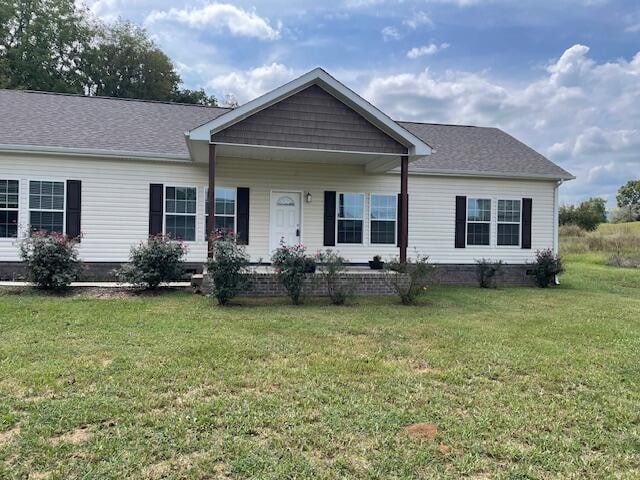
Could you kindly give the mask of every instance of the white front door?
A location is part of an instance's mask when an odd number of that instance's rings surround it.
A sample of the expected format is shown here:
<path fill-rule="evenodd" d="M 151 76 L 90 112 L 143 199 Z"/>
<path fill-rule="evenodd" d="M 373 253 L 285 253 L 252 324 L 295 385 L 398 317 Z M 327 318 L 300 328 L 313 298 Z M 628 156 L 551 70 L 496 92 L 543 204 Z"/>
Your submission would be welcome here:
<path fill-rule="evenodd" d="M 283 242 L 288 245 L 294 245 L 300 243 L 301 239 L 301 194 L 298 192 L 275 191 L 271 193 L 270 220 L 270 253 L 280 246 L 280 243 Z"/>

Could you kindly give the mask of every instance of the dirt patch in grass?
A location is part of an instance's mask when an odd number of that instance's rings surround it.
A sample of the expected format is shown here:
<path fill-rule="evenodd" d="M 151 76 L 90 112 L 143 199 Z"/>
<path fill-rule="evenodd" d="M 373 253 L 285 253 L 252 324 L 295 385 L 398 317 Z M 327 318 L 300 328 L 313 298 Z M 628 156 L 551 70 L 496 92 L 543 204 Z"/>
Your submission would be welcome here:
<path fill-rule="evenodd" d="M 206 452 L 194 452 L 188 454 L 180 455 L 172 459 L 166 460 L 150 465 L 143 470 L 143 478 L 151 480 L 162 478 L 173 472 L 182 472 L 194 467 L 199 461 L 206 457 Z M 226 466 L 220 464 L 219 468 L 215 468 L 211 478 L 223 478 L 226 473 Z"/>
<path fill-rule="evenodd" d="M 31 472 L 28 477 L 29 480 L 45 480 L 51 477 L 51 472 Z"/>
<path fill-rule="evenodd" d="M 0 446 L 4 446 L 7 445 L 12 442 L 13 439 L 20 434 L 20 430 L 21 430 L 19 426 L 16 426 L 6 431 L 0 432 Z"/>
<path fill-rule="evenodd" d="M 67 443 L 77 445 L 85 443 L 91 439 L 91 432 L 88 427 L 84 426 L 85 427 L 80 427 L 69 432 L 56 436 L 50 438 L 50 442 L 54 444 Z"/>
<path fill-rule="evenodd" d="M 435 424 L 426 422 L 422 422 L 407 426 L 404 430 L 410 437 L 420 439 L 431 440 L 435 439 L 438 432 L 438 428 Z"/>
<path fill-rule="evenodd" d="M 409 366 L 414 372 L 424 374 L 431 374 L 440 373 L 441 369 L 432 366 L 428 363 L 424 361 L 410 361 Z"/>

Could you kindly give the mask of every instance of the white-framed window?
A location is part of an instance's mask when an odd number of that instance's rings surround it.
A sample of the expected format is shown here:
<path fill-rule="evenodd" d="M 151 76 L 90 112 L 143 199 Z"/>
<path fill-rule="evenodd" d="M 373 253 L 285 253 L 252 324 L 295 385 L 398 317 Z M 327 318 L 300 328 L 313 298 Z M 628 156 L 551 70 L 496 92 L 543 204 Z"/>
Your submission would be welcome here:
<path fill-rule="evenodd" d="M 376 194 L 372 193 L 370 196 L 370 240 L 371 244 L 396 244 L 397 224 L 397 194 Z"/>
<path fill-rule="evenodd" d="M 363 244 L 364 202 L 365 195 L 361 193 L 339 193 L 337 204 L 337 243 L 342 244 Z"/>
<path fill-rule="evenodd" d="M 55 181 L 49 181 L 31 180 L 29 183 L 29 224 L 32 231 L 40 230 L 50 232 L 64 233 L 65 186 L 65 182 Z"/>
<path fill-rule="evenodd" d="M 521 199 L 498 199 L 497 204 L 497 246 L 520 246 L 521 215 Z"/>
<path fill-rule="evenodd" d="M 215 205 L 214 230 L 223 230 L 234 233 L 236 229 L 236 221 L 237 189 L 228 187 L 216 187 L 214 198 Z M 205 240 L 207 236 L 206 227 L 206 221 L 209 215 L 208 200 L 208 186 L 205 190 Z"/>
<path fill-rule="evenodd" d="M 481 198 L 468 198 L 467 205 L 467 245 L 474 246 L 490 246 L 491 222 L 491 199 Z"/>
<path fill-rule="evenodd" d="M 19 180 L 10 180 L 0 179 L 0 238 L 17 238 L 18 234 L 19 197 Z"/>
<path fill-rule="evenodd" d="M 192 187 L 165 186 L 165 235 L 178 240 L 189 241 L 195 241 L 196 235 L 196 219 L 197 189 Z"/>

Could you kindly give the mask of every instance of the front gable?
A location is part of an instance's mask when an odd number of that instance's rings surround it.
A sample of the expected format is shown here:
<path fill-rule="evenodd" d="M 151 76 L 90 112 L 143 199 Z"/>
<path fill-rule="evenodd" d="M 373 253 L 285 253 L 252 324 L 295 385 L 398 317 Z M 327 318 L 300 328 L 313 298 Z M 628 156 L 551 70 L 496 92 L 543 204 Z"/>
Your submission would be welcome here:
<path fill-rule="evenodd" d="M 218 143 L 269 146 L 307 149 L 398 154 L 407 154 L 407 147 L 375 126 L 352 108 L 326 91 L 317 84 L 313 84 L 211 135 L 211 142 Z"/>

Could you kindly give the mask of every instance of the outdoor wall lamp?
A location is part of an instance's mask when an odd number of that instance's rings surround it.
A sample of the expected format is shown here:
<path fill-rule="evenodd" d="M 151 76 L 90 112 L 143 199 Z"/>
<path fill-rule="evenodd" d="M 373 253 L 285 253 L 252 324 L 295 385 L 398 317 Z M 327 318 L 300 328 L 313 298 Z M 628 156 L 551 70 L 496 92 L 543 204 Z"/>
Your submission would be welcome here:
<path fill-rule="evenodd" d="M 307 192 L 306 195 L 306 201 L 307 203 L 311 203 L 312 201 L 312 196 L 311 192 Z"/>

